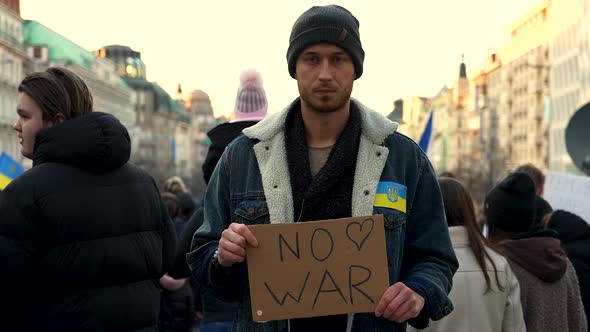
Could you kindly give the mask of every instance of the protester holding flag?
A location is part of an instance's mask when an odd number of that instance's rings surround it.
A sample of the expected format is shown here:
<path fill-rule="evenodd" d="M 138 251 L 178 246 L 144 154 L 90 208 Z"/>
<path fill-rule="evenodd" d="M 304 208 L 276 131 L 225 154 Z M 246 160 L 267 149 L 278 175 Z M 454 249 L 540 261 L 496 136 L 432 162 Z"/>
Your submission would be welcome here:
<path fill-rule="evenodd" d="M 126 128 L 112 115 L 93 111 L 92 97 L 85 83 L 74 72 L 61 68 L 51 68 L 30 74 L 20 83 L 15 130 L 20 143 L 22 156 L 33 160 L 33 167 L 10 183 L 0 195 L 0 331 L 157 331 L 160 296 L 158 281 L 172 261 L 175 248 L 174 226 L 168 217 L 153 179 L 144 171 L 127 163 L 130 155 L 130 139 Z"/>

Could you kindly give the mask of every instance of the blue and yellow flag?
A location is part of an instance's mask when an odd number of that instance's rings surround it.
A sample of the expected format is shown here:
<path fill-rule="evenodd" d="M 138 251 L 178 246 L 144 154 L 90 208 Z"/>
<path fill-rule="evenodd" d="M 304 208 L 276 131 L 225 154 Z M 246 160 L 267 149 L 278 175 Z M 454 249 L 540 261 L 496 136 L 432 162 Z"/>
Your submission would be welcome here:
<path fill-rule="evenodd" d="M 395 209 L 400 211 L 406 213 L 407 186 L 393 182 L 385 181 L 380 183 L 379 181 L 375 197 L 374 206 L 377 207 L 381 207 Z"/>
<path fill-rule="evenodd" d="M 1 153 L 0 160 L 0 190 L 3 190 L 11 181 L 24 172 L 24 168 L 17 162 L 4 152 Z"/>

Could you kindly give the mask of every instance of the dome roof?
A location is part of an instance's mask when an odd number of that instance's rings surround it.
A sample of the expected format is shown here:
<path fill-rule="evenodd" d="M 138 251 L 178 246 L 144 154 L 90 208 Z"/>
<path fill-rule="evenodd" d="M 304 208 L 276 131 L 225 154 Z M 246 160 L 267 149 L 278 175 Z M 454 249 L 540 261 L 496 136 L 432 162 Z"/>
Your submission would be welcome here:
<path fill-rule="evenodd" d="M 203 101 L 210 102 L 210 98 L 209 98 L 208 94 L 201 90 L 194 90 L 191 94 L 191 101 Z"/>

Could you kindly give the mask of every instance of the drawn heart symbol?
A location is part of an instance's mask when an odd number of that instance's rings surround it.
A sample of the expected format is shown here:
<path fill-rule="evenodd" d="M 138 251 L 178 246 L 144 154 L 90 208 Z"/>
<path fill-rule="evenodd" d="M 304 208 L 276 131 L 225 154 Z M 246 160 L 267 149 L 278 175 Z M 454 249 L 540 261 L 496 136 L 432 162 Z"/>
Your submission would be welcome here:
<path fill-rule="evenodd" d="M 346 235 L 350 241 L 354 243 L 359 251 L 361 250 L 364 244 L 368 238 L 374 227 L 374 221 L 371 219 L 365 219 L 362 223 L 356 222 L 352 222 L 346 226 Z"/>

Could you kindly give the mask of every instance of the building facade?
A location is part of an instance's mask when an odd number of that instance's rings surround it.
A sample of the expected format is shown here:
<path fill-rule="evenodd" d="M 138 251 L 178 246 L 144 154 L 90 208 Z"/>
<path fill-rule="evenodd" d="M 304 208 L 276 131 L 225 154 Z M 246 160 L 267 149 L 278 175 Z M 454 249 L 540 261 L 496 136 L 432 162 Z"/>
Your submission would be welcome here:
<path fill-rule="evenodd" d="M 158 84 L 147 80 L 146 66 L 141 58 L 141 53 L 123 45 L 109 45 L 93 52 L 98 57 L 108 59 L 113 62 L 116 73 L 132 90 L 131 102 L 137 126 L 135 143 L 132 144 L 132 154 L 131 161 L 144 169 L 154 177 L 158 184 L 162 184 L 168 177 L 178 175 L 186 179 L 191 176 L 191 171 L 177 169 L 177 160 L 187 160 L 191 158 L 185 149 L 179 149 L 176 141 L 177 127 L 191 125 L 186 123 L 187 116 L 185 111 L 179 108 L 179 104 Z M 185 161 L 183 167 L 188 168 Z"/>
<path fill-rule="evenodd" d="M 550 43 L 551 73 L 550 88 L 551 102 L 550 106 L 549 139 L 549 170 L 557 172 L 580 173 L 572 161 L 566 149 L 565 132 L 569 121 L 577 109 L 590 101 L 590 74 L 586 71 L 590 70 L 590 65 L 588 57 L 590 57 L 589 46 L 590 41 L 586 28 L 589 13 L 584 8 L 584 2 L 575 0 L 554 0 L 551 4 L 550 19 L 552 23 L 552 39 Z"/>
<path fill-rule="evenodd" d="M 444 86 L 435 97 L 432 98 L 433 126 L 433 136 L 431 150 L 429 153 L 429 157 L 437 173 L 439 173 L 450 170 L 450 162 L 448 153 L 449 147 L 449 117 L 452 107 L 452 91 L 446 86 Z"/>
<path fill-rule="evenodd" d="M 471 166 L 471 161 L 466 158 L 470 153 L 470 147 L 472 144 L 469 138 L 469 119 L 471 116 L 471 83 L 467 77 L 466 64 L 462 61 L 460 65 L 458 78 L 451 88 L 452 102 L 450 111 L 448 117 L 448 151 L 447 149 L 449 163 L 448 164 L 449 170 L 461 178 L 465 177 Z"/>
<path fill-rule="evenodd" d="M 409 96 L 396 100 L 394 103 L 394 109 L 388 116 L 389 119 L 399 123 L 398 132 L 399 132 L 409 137 L 414 141 L 418 142 L 426 124 L 430 110 L 432 100 L 431 98 L 415 96 Z"/>
<path fill-rule="evenodd" d="M 499 146 L 499 128 L 500 96 L 503 88 L 502 79 L 502 72 L 501 61 L 496 53 L 490 53 L 484 62 L 484 65 L 479 76 L 480 80 L 476 80 L 476 84 L 479 94 L 477 103 L 480 116 L 481 141 L 483 168 L 483 173 L 488 182 L 485 192 L 491 189 L 500 179 L 504 177 L 505 163 L 505 155 Z"/>
<path fill-rule="evenodd" d="M 127 128 L 132 129 L 135 123 L 135 119 L 131 103 L 131 96 L 132 90 L 116 75 L 114 63 L 108 60 L 96 57 L 90 52 L 38 22 L 37 21 L 25 20 L 23 26 L 24 42 L 28 57 L 24 67 L 26 74 L 37 71 L 42 71 L 53 66 L 63 67 L 71 70 L 80 76 L 88 86 L 93 97 L 94 111 L 110 113 L 119 119 Z"/>
<path fill-rule="evenodd" d="M 193 173 L 194 155 L 194 148 L 192 120 L 191 115 L 185 101 L 184 101 L 180 95 L 176 100 L 178 111 L 178 119 L 175 130 L 173 149 L 173 156 L 176 174 L 184 178 L 189 178 L 197 175 Z M 180 90 L 178 94 L 182 94 Z"/>
<path fill-rule="evenodd" d="M 23 77 L 23 62 L 26 57 L 23 45 L 22 26 L 22 21 L 20 14 L 19 1 L 12 1 L 2 0 L 0 3 L 0 152 L 5 152 L 13 158 L 29 168 L 31 162 L 23 158 L 20 153 L 20 147 L 13 126 L 17 119 L 16 110 L 16 105 L 18 97 L 18 87 Z"/>
<path fill-rule="evenodd" d="M 548 18 L 550 8 L 549 1 L 542 1 L 514 22 L 510 30 L 510 40 L 499 49 L 498 55 L 502 63 L 501 78 L 502 90 L 498 107 L 498 124 L 499 150 L 504 157 L 504 170 L 511 170 L 524 163 L 531 163 L 543 170 L 548 170 L 548 124 L 545 115 L 549 99 L 549 70 L 550 66 L 549 47 L 551 28 Z"/>
<path fill-rule="evenodd" d="M 218 124 L 214 116 L 212 105 L 208 94 L 201 90 L 195 90 L 190 95 L 188 102 L 188 106 L 192 119 L 194 129 L 195 153 L 195 159 L 199 166 L 202 164 L 206 157 L 210 143 L 206 133 Z"/>

